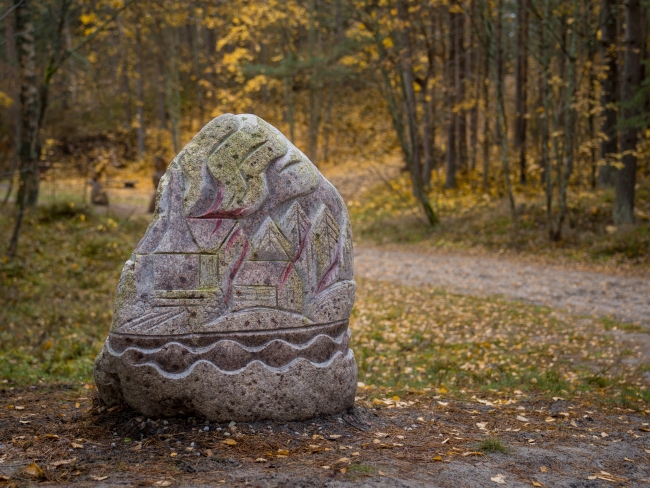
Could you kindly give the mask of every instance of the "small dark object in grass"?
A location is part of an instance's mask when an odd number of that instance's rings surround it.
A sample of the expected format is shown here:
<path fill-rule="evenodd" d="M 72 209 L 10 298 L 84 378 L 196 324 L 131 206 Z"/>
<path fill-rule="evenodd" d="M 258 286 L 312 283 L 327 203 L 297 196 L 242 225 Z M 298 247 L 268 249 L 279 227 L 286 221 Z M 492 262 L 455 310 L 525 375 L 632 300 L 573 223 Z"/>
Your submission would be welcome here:
<path fill-rule="evenodd" d="M 510 447 L 509 447 L 498 438 L 494 437 L 488 437 L 483 439 L 479 445 L 479 448 L 481 451 L 495 453 L 493 452 L 498 452 L 506 454 L 512 451 Z"/>
<path fill-rule="evenodd" d="M 124 183 L 124 187 L 130 189 L 135 188 L 136 184 L 136 181 L 125 181 Z"/>

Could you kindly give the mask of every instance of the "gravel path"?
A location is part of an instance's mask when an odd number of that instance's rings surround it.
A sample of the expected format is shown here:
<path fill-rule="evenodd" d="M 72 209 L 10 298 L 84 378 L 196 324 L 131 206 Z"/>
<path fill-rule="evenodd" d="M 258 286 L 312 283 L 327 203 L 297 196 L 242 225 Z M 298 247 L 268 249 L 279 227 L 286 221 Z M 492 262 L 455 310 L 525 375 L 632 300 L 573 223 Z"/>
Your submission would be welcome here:
<path fill-rule="evenodd" d="M 416 286 L 439 286 L 454 292 L 479 296 L 500 295 L 506 298 L 567 310 L 572 312 L 615 317 L 621 320 L 640 323 L 650 328 L 650 279 L 581 271 L 568 270 L 561 267 L 519 263 L 496 257 L 455 255 L 374 249 L 357 247 L 355 251 L 355 275 L 362 278 Z"/>

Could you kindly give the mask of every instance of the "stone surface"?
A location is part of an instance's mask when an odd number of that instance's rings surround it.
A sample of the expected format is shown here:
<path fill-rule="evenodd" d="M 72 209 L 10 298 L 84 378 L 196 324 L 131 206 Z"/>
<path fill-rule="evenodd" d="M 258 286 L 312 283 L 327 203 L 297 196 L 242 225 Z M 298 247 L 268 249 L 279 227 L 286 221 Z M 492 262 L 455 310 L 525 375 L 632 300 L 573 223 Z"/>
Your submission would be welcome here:
<path fill-rule="evenodd" d="M 110 334 L 95 363 L 95 380 L 101 398 L 109 407 L 123 402 L 149 416 L 195 415 L 214 421 L 300 420 L 340 412 L 353 406 L 358 372 L 349 341 L 348 320 L 354 300 L 353 257 L 350 223 L 345 205 L 335 189 L 279 131 L 255 116 L 226 114 L 210 121 L 174 159 L 158 185 L 154 215 L 147 231 L 123 269 L 118 287 Z"/>

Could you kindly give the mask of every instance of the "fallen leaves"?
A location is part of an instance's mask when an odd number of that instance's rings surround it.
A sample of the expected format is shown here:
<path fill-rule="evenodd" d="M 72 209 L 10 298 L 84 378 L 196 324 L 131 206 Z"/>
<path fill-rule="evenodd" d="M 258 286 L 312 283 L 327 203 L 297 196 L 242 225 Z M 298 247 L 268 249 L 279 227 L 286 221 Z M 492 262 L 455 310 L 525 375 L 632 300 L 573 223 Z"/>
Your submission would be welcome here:
<path fill-rule="evenodd" d="M 609 473 L 604 471 L 600 471 L 600 472 L 592 476 L 589 476 L 588 479 L 591 480 L 599 479 L 602 480 L 616 483 L 619 482 L 624 482 L 629 481 L 625 478 L 619 476 L 613 475 Z"/>
<path fill-rule="evenodd" d="M 71 441 L 70 445 L 72 448 L 77 449 L 83 449 L 84 447 L 84 445 L 78 443 L 72 442 Z"/>
<path fill-rule="evenodd" d="M 527 418 L 519 415 L 517 417 L 516 415 L 516 420 L 523 422 L 529 422 L 531 421 Z"/>
<path fill-rule="evenodd" d="M 35 462 L 31 462 L 30 464 L 22 468 L 21 473 L 26 476 L 31 478 L 38 479 L 44 476 L 44 472 Z"/>
<path fill-rule="evenodd" d="M 506 484 L 504 475 L 500 474 L 498 474 L 495 476 L 490 478 L 490 480 L 498 484 Z"/>
<path fill-rule="evenodd" d="M 50 467 L 51 466 L 55 468 L 62 466 L 67 465 L 74 463 L 77 459 L 75 456 L 74 458 L 63 460 L 61 460 L 50 463 Z"/>
<path fill-rule="evenodd" d="M 235 439 L 228 438 L 228 439 L 222 441 L 222 443 L 227 445 L 229 446 L 233 446 L 237 445 L 237 441 L 233 440 Z"/>
<path fill-rule="evenodd" d="M 109 475 L 91 475 L 91 478 L 96 481 L 101 481 L 105 480 L 109 478 Z"/>

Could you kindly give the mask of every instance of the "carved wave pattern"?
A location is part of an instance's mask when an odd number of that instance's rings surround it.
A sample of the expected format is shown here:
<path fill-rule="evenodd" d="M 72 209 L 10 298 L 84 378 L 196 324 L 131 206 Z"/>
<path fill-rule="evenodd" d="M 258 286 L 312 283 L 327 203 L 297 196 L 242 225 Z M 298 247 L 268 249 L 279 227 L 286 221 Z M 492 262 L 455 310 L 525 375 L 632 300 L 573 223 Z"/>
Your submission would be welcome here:
<path fill-rule="evenodd" d="M 272 368 L 281 368 L 300 358 L 317 364 L 327 362 L 338 353 L 345 355 L 349 348 L 350 334 L 349 330 L 334 338 L 321 333 L 304 344 L 294 345 L 280 339 L 273 340 L 261 346 L 255 347 L 245 346 L 229 339 L 220 340 L 208 347 L 194 348 L 173 341 L 154 349 L 146 349 L 138 347 L 128 347 L 122 352 L 115 351 L 107 344 L 109 354 L 118 357 L 127 364 L 136 366 L 143 365 L 151 365 L 162 372 L 176 375 L 181 374 L 191 368 L 198 362 L 208 362 L 224 372 L 232 372 L 240 370 L 256 360 Z"/>

